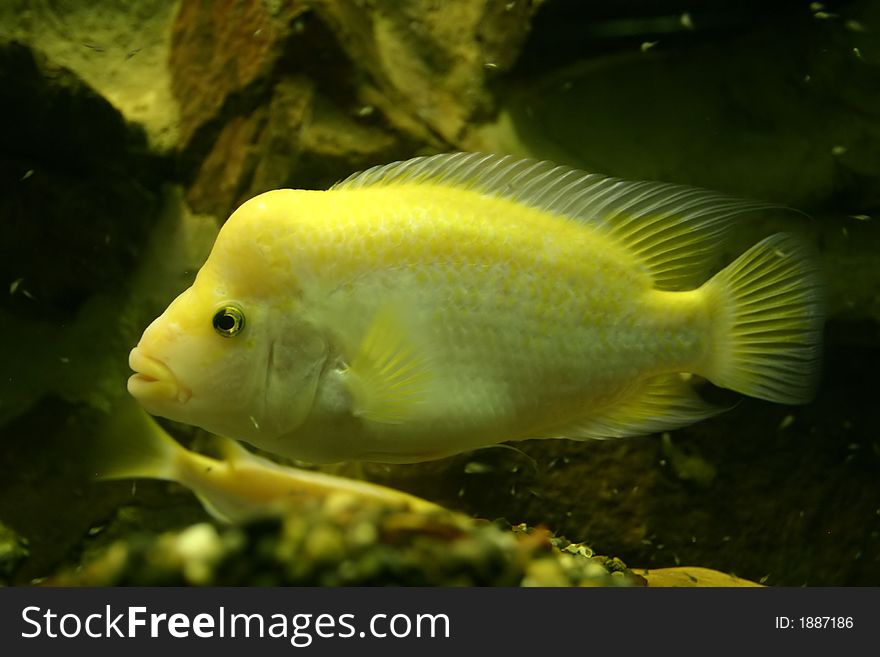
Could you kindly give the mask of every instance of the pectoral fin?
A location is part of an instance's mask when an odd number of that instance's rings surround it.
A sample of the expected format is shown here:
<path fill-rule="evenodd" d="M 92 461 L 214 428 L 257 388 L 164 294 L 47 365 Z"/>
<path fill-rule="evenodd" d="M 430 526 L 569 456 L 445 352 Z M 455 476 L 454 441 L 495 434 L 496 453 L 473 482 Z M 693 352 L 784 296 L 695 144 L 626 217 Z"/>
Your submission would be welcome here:
<path fill-rule="evenodd" d="M 378 311 L 359 345 L 346 373 L 355 415 L 374 422 L 396 424 L 405 422 L 417 415 L 428 404 L 434 377 L 434 360 L 422 340 L 417 339 L 415 331 L 399 305 L 388 303 Z"/>

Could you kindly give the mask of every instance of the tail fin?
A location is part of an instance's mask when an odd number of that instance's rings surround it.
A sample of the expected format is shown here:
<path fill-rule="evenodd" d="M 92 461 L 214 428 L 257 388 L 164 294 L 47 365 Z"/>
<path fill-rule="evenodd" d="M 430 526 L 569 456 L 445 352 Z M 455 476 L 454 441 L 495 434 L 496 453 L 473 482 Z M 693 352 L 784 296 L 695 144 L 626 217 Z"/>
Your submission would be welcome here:
<path fill-rule="evenodd" d="M 802 240 L 792 235 L 776 234 L 761 241 L 706 283 L 704 288 L 713 317 L 714 337 L 707 370 L 703 374 L 714 383 L 747 395 L 779 403 L 798 404 L 808 402 L 814 395 L 819 373 L 823 319 L 823 290 L 816 256 Z"/>
<path fill-rule="evenodd" d="M 97 433 L 91 456 L 92 470 L 98 479 L 149 478 L 175 480 L 178 460 L 185 450 L 147 414 L 133 401 L 126 400 L 115 406 L 107 420 Z"/>

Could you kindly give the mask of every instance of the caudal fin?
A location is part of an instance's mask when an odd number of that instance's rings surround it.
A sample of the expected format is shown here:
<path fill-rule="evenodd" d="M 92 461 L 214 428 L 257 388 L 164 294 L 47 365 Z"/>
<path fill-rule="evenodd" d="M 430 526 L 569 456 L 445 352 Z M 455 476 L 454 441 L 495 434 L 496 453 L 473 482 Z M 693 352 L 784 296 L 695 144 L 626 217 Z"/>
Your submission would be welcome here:
<path fill-rule="evenodd" d="M 185 449 L 162 429 L 154 419 L 143 411 L 135 402 L 126 400 L 115 406 L 105 423 L 98 429 L 91 455 L 91 465 L 95 476 L 100 479 L 151 478 L 175 480 L 178 459 Z"/>
<path fill-rule="evenodd" d="M 715 384 L 751 396 L 779 403 L 800 404 L 811 400 L 815 392 L 819 372 L 823 320 L 823 289 L 816 255 L 804 241 L 789 234 L 776 234 L 765 239 L 750 249 L 709 281 L 704 288 L 713 317 L 714 340 L 705 375 Z"/>

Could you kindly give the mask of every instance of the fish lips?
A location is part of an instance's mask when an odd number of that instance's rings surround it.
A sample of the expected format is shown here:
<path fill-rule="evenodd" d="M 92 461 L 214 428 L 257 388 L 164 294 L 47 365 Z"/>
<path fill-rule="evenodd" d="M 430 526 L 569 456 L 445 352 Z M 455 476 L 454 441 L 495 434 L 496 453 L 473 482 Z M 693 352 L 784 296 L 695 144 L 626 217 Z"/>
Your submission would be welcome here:
<path fill-rule="evenodd" d="M 128 380 L 127 387 L 130 394 L 141 402 L 168 401 L 175 401 L 182 404 L 186 403 L 192 396 L 191 391 L 180 383 L 174 375 L 170 368 L 159 360 L 145 354 L 139 347 L 134 347 L 129 355 L 129 366 L 136 372 Z"/>

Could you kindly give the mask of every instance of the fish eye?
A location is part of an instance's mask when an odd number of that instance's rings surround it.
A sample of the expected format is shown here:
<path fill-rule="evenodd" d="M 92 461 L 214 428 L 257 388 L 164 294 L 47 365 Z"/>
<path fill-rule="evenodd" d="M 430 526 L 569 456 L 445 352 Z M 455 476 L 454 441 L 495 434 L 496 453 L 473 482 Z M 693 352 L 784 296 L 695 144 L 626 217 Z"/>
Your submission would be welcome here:
<path fill-rule="evenodd" d="M 213 317 L 213 326 L 216 332 L 223 337 L 233 337 L 243 330 L 245 323 L 245 319 L 243 311 L 235 306 L 224 306 L 217 311 Z"/>

